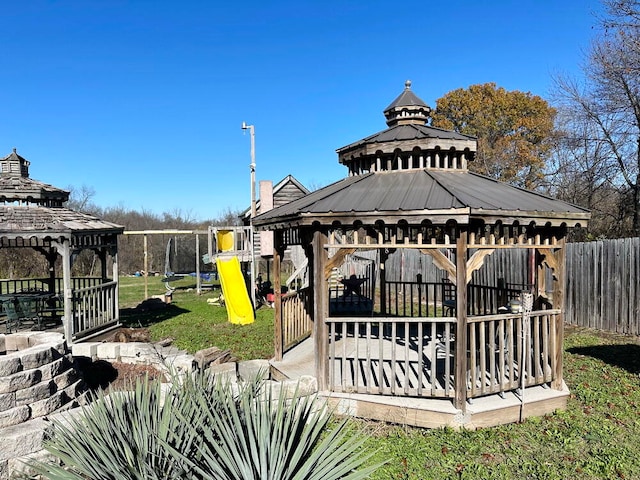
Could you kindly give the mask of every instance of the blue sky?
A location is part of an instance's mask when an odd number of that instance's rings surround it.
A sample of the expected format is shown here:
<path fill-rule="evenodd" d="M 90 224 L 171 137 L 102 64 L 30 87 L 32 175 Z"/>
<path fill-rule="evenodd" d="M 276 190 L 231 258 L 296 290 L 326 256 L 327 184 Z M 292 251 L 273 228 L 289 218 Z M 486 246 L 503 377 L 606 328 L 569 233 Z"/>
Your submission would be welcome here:
<path fill-rule="evenodd" d="M 180 212 L 200 221 L 219 217 L 226 209 L 244 209 L 250 205 L 250 137 L 240 128 L 243 121 L 256 126 L 256 179 L 278 181 L 290 173 L 307 186 L 318 188 L 345 177 L 346 169 L 338 164 L 335 149 L 386 128 L 382 111 L 402 90 L 406 79 L 412 79 L 413 91 L 430 105 L 450 90 L 491 81 L 509 90 L 527 91 L 548 98 L 554 73 L 579 74 L 579 66 L 595 32 L 596 15 L 602 8 L 597 0 L 411 1 L 314 1 L 76 0 L 0 0 L 0 63 L 4 68 L 0 80 L 0 157 L 9 154 L 14 147 L 31 162 L 30 177 L 62 188 L 86 186 L 95 189 L 94 203 L 102 207 L 118 206 L 155 213 Z"/>

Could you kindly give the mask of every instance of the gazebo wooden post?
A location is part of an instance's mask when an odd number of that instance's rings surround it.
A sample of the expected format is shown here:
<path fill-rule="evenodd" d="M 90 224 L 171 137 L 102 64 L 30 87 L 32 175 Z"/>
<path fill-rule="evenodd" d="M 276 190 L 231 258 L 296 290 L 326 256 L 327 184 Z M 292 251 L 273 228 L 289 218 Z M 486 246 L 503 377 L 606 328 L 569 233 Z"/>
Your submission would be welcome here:
<path fill-rule="evenodd" d="M 111 248 L 111 254 L 113 261 L 112 268 L 112 272 L 113 280 L 116 281 L 115 299 L 114 300 L 115 304 L 114 307 L 116 316 L 119 322 L 119 272 L 118 257 L 117 240 L 116 236 L 116 246 Z"/>
<path fill-rule="evenodd" d="M 457 316 L 455 358 L 456 362 L 455 377 L 455 407 L 466 412 L 467 386 L 468 354 L 474 352 L 468 352 L 467 341 L 467 255 L 468 248 L 466 229 L 458 229 L 458 233 L 456 243 L 456 314 Z"/>
<path fill-rule="evenodd" d="M 325 273 L 325 268 L 328 258 L 328 252 L 324 245 L 327 243 L 327 235 L 324 231 L 316 230 L 313 234 L 313 291 L 314 303 L 313 310 L 314 314 L 313 333 L 315 348 L 315 369 L 318 382 L 318 386 L 320 390 L 326 390 L 328 386 L 328 336 L 325 320 L 327 316 L 328 304 L 328 296 L 327 279 Z"/>
<path fill-rule="evenodd" d="M 389 256 L 386 249 L 380 249 L 380 269 L 379 273 L 380 281 L 380 311 L 383 316 L 387 314 L 386 284 L 386 272 L 385 263 Z"/>
<path fill-rule="evenodd" d="M 58 254 L 54 247 L 50 247 L 46 255 L 49 267 L 48 268 L 49 272 L 48 287 L 48 292 L 52 294 L 56 294 L 56 281 L 55 262 Z"/>
<path fill-rule="evenodd" d="M 558 243 L 559 250 L 556 251 L 555 256 L 557 267 L 553 290 L 553 308 L 560 310 L 555 319 L 556 342 L 555 347 L 555 370 L 551 387 L 556 390 L 562 390 L 563 378 L 563 352 L 564 330 L 564 314 L 565 292 L 564 288 L 565 282 L 565 256 L 566 238 L 564 234 Z"/>
<path fill-rule="evenodd" d="M 61 243 L 58 243 L 58 250 L 62 258 L 63 283 L 64 327 L 64 333 L 66 342 L 70 345 L 73 343 L 73 314 L 72 303 L 73 299 L 72 294 L 71 269 L 71 250 L 70 241 L 68 238 L 64 238 Z"/>
<path fill-rule="evenodd" d="M 276 361 L 282 361 L 284 347 L 283 330 L 283 319 L 281 287 L 281 259 L 284 254 L 284 249 L 280 240 L 280 235 L 274 235 L 273 264 L 274 308 L 274 356 Z"/>
<path fill-rule="evenodd" d="M 108 280 L 107 273 L 107 251 L 106 247 L 102 247 L 97 251 L 100 263 L 101 268 L 101 272 L 100 274 L 101 278 L 101 282 L 104 283 Z"/>

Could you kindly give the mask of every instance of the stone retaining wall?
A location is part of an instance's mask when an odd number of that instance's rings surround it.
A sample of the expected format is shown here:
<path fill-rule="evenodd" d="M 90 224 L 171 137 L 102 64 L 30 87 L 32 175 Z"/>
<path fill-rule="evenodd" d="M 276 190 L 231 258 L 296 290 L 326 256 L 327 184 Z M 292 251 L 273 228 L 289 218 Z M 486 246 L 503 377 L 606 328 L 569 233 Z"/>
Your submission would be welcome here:
<path fill-rule="evenodd" d="M 8 467 L 10 460 L 40 450 L 44 433 L 35 436 L 29 435 L 30 441 L 24 442 L 24 433 L 34 430 L 42 431 L 42 424 L 46 422 L 46 416 L 78 405 L 77 399 L 82 391 L 82 382 L 72 365 L 72 358 L 62 334 L 42 332 L 25 332 L 0 336 L 0 479 L 9 478 Z"/>
<path fill-rule="evenodd" d="M 261 376 L 267 381 L 271 389 L 284 389 L 290 394 L 309 395 L 317 392 L 316 378 L 310 377 L 294 381 L 277 382 L 270 379 L 270 364 L 268 360 L 255 360 L 206 365 L 198 355 L 191 355 L 174 347 L 140 342 L 121 343 L 115 342 L 83 342 L 73 344 L 69 354 L 61 334 L 41 333 L 36 332 L 6 336 L 0 335 L 0 376 L 0 401 L 0 423 L 5 417 L 5 428 L 0 424 L 0 480 L 11 479 L 34 474 L 25 463 L 35 459 L 40 460 L 47 458 L 48 453 L 42 450 L 44 438 L 52 432 L 52 422 L 81 414 L 82 409 L 68 409 L 79 404 L 73 400 L 81 382 L 72 366 L 75 360 L 83 359 L 151 365 L 161 371 L 182 374 L 192 372 L 198 368 L 206 368 L 215 375 L 225 376 L 228 380 L 249 379 Z M 3 414 L 14 409 L 14 414 Z M 8 407 L 3 410 L 3 403 Z"/>

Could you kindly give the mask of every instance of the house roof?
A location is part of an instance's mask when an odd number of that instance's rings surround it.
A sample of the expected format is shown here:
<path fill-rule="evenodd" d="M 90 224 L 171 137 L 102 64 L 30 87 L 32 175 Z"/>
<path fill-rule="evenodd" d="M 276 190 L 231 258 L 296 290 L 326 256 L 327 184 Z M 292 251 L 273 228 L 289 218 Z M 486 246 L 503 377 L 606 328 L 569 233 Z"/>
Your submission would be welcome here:
<path fill-rule="evenodd" d="M 296 186 L 305 195 L 311 192 L 293 176 L 289 174 L 277 183 L 273 188 L 273 194 L 274 196 L 288 184 L 292 184 Z M 251 211 L 251 207 L 247 207 L 239 216 L 240 218 L 247 219 L 250 217 Z M 256 202 L 256 208 L 259 212 L 260 206 L 260 198 Z"/>
<path fill-rule="evenodd" d="M 378 220 L 397 222 L 403 218 L 435 221 L 439 223 L 454 220 L 460 223 L 467 223 L 474 218 L 481 218 L 492 221 L 497 217 L 515 218 L 520 222 L 584 224 L 589 216 L 588 211 L 580 207 L 533 192 L 509 185 L 469 171 L 437 170 L 415 170 L 379 172 L 349 177 L 287 204 L 255 217 L 253 224 L 259 227 L 287 224 L 310 224 L 331 218 L 346 221 L 360 220 L 364 223 L 373 223 Z"/>

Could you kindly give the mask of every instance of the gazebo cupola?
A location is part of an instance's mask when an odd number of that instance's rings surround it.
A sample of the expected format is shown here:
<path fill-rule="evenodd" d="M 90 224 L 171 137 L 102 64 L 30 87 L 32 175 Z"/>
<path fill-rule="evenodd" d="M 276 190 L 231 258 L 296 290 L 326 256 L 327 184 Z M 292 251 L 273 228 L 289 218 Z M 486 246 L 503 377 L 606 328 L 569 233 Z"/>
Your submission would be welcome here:
<path fill-rule="evenodd" d="M 403 92 L 384 110 L 384 114 L 387 120 L 386 122 L 389 127 L 399 124 L 402 125 L 408 124 L 425 125 L 427 122 L 431 111 L 430 107 L 426 105 L 424 101 L 414 94 L 411 88 L 411 80 L 405 81 L 405 88 Z"/>
<path fill-rule="evenodd" d="M 452 170 L 467 171 L 468 162 L 473 160 L 477 147 L 476 137 L 469 136 L 429 126 L 427 122 L 431 111 L 430 107 L 411 90 L 411 81 L 407 80 L 403 92 L 383 111 L 389 128 L 337 150 L 339 162 L 348 167 L 350 176 L 374 172 L 424 169 Z"/>
<path fill-rule="evenodd" d="M 28 178 L 29 174 L 28 169 L 30 162 L 17 154 L 17 150 L 15 147 L 11 154 L 1 160 L 1 176 L 18 177 L 23 177 Z"/>
<path fill-rule="evenodd" d="M 10 154 L 0 160 L 0 204 L 6 204 L 31 205 L 47 207 L 62 207 L 64 203 L 69 200 L 69 192 L 30 178 L 29 173 L 30 161 L 17 154 L 15 147 Z"/>

